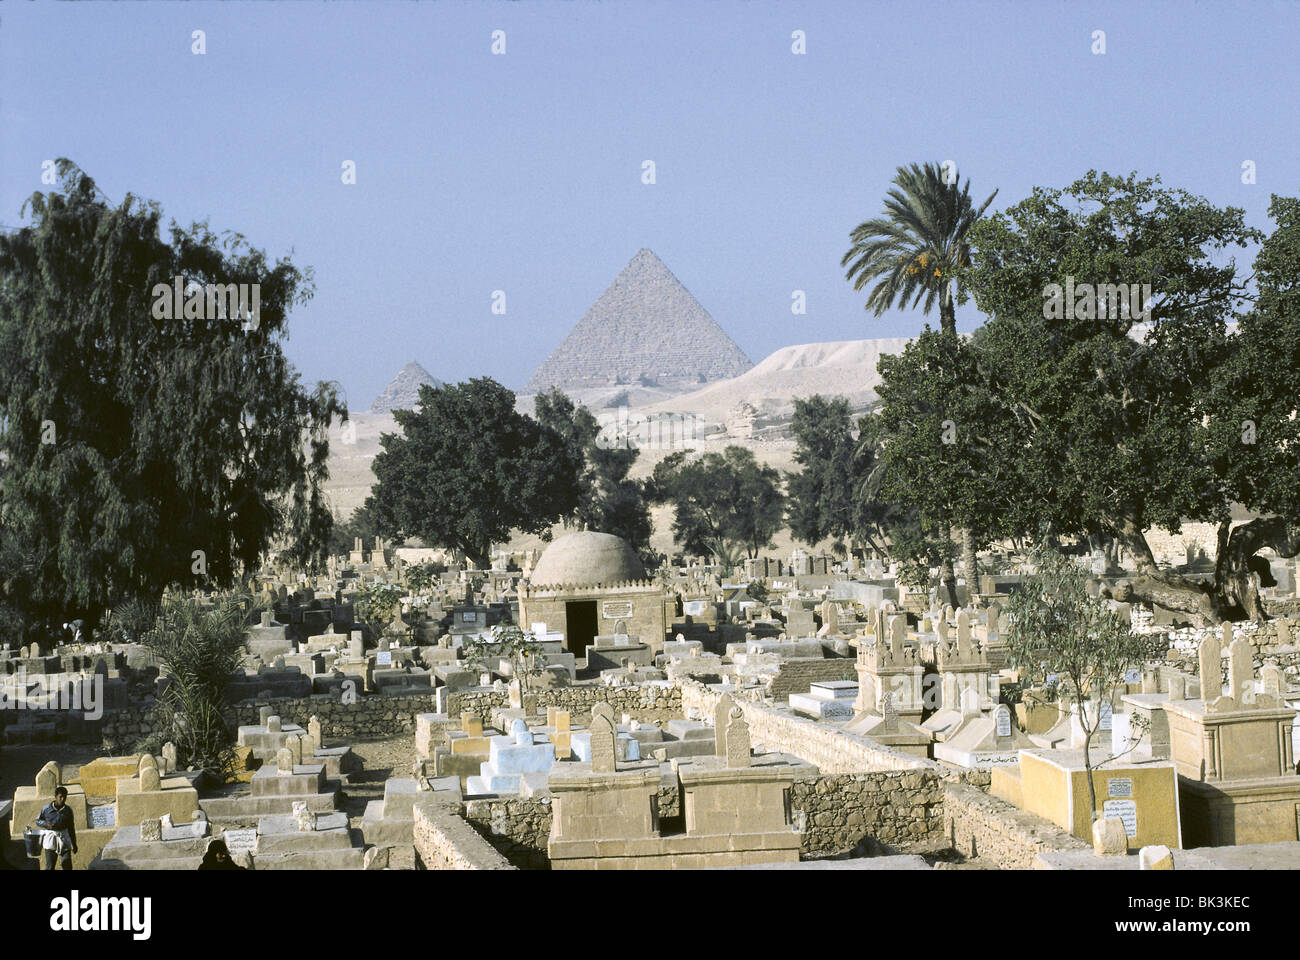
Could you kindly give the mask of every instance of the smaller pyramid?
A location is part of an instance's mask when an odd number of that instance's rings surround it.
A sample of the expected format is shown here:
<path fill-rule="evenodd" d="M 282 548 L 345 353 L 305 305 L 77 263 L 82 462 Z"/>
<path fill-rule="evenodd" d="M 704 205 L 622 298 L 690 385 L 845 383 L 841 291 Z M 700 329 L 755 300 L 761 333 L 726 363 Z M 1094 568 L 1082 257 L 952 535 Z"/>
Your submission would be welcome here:
<path fill-rule="evenodd" d="M 413 361 L 404 366 L 372 404 L 369 412 L 378 414 L 387 413 L 397 409 L 412 409 L 418 402 L 419 388 L 426 383 L 435 388 L 442 388 L 445 384 L 433 377 L 419 364 Z"/>

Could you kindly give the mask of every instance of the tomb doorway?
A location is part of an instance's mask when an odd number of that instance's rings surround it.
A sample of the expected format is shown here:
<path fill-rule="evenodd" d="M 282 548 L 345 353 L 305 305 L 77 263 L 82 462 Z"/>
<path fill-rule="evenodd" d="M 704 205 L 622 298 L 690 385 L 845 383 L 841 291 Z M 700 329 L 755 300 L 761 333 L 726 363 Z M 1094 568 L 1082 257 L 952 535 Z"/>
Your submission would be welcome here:
<path fill-rule="evenodd" d="M 597 601 L 571 601 L 565 603 L 566 627 L 566 642 L 568 650 L 577 658 L 586 657 L 586 649 L 592 642 L 597 633 Z"/>

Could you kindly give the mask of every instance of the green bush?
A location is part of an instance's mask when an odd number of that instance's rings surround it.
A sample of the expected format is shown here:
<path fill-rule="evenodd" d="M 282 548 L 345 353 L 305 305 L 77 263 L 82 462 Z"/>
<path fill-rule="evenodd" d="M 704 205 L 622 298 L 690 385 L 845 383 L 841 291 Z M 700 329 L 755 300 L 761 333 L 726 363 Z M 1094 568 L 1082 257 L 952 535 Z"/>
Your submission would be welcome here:
<path fill-rule="evenodd" d="M 191 600 L 165 599 L 152 628 L 145 633 L 141 641 L 154 652 L 167 678 L 154 711 L 162 731 L 161 736 L 176 745 L 178 766 L 199 768 L 223 783 L 234 770 L 233 734 L 223 715 L 226 689 L 242 662 L 249 611 L 237 597 L 224 596 L 212 607 L 202 607 Z"/>

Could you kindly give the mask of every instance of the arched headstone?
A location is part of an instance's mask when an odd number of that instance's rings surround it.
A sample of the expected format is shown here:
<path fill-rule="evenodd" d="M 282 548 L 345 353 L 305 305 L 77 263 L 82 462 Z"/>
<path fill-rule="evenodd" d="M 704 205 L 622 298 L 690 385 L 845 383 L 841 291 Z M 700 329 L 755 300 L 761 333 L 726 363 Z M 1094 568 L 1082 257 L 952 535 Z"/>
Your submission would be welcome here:
<path fill-rule="evenodd" d="M 614 773 L 616 768 L 616 730 L 612 708 L 606 703 L 600 703 L 593 707 L 590 738 L 592 772 L 597 773 Z"/>

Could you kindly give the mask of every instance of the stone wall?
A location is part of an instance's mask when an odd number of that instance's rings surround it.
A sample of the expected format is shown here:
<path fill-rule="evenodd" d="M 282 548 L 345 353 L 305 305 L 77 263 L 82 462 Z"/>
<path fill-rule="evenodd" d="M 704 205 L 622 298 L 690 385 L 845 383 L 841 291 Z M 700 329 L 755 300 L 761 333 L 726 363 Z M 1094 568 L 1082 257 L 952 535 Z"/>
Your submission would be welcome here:
<path fill-rule="evenodd" d="M 312 715 L 320 719 L 323 737 L 355 740 L 415 732 L 415 715 L 433 711 L 435 704 L 433 695 L 385 697 L 381 696 L 359 697 L 355 702 L 345 703 L 337 696 L 323 694 L 302 698 L 277 698 L 242 701 L 225 709 L 222 714 L 232 727 L 258 724 L 260 707 L 269 707 L 286 722 L 293 722 L 305 727 Z M 152 716 L 153 704 L 144 704 L 104 714 L 103 737 L 106 744 L 125 747 L 159 730 Z"/>
<path fill-rule="evenodd" d="M 812 859 L 875 851 L 873 841 L 901 850 L 920 845 L 932 846 L 943 834 L 942 782 L 932 770 L 820 776 L 794 782 L 791 789 L 791 814 L 804 833 L 801 858 Z M 509 863 L 522 869 L 548 869 L 547 846 L 553 820 L 549 799 L 492 798 L 465 802 L 464 817 L 481 838 Z M 661 820 L 681 815 L 679 790 L 675 787 L 660 789 L 657 799 Z"/>
<path fill-rule="evenodd" d="M 855 660 L 851 658 L 811 658 L 793 658 L 785 661 L 769 686 L 770 696 L 779 701 L 786 701 L 791 693 L 807 693 L 812 682 L 841 681 L 856 681 Z"/>
<path fill-rule="evenodd" d="M 418 801 L 414 806 L 414 844 L 420 867 L 432 870 L 507 870 L 516 869 L 461 816 L 459 805 L 435 800 Z"/>
<path fill-rule="evenodd" d="M 943 784 L 943 831 L 957 852 L 969 858 L 974 857 L 993 862 L 1003 869 L 1032 869 L 1037 856 L 1042 853 L 1063 850 L 1089 849 L 1087 844 L 1044 819 L 987 794 L 971 786 L 950 781 Z"/>
<path fill-rule="evenodd" d="M 944 835 L 943 783 L 933 770 L 915 770 L 821 776 L 795 782 L 791 789 L 791 810 L 796 823 L 803 831 L 801 859 L 818 859 L 855 853 L 861 855 L 875 852 L 873 841 L 901 851 L 918 845 L 931 846 Z"/>
<path fill-rule="evenodd" d="M 589 723 L 592 706 L 605 701 L 611 705 L 617 718 L 626 713 L 639 720 L 664 722 L 682 715 L 680 687 L 668 684 L 611 686 L 601 684 L 584 684 L 540 690 L 536 693 L 539 713 L 552 706 L 569 711 L 573 722 L 583 724 Z M 507 706 L 506 694 L 490 691 L 470 690 L 451 693 L 448 697 L 448 715 L 457 716 L 462 712 L 476 713 L 487 723 L 493 708 Z"/>
<path fill-rule="evenodd" d="M 787 708 L 741 699 L 739 703 L 749 726 L 751 740 L 756 748 L 793 754 L 817 766 L 821 773 L 858 773 L 883 770 L 909 770 L 926 769 L 942 775 L 937 764 L 893 750 L 868 738 L 846 733 L 837 728 L 796 716 Z M 680 682 L 683 713 L 711 719 L 721 696 L 698 682 L 684 679 Z"/>
<path fill-rule="evenodd" d="M 321 694 L 308 697 L 247 700 L 227 707 L 223 714 L 231 726 L 258 724 L 260 707 L 268 706 L 285 721 L 305 726 L 312 715 L 319 717 L 325 739 L 359 740 L 415 732 L 415 715 L 435 711 L 435 696 L 431 694 L 414 696 L 361 696 L 348 704 L 336 695 Z M 677 686 L 627 686 L 581 685 L 539 691 L 537 697 L 539 711 L 553 705 L 570 711 L 576 723 L 588 723 L 592 707 L 598 702 L 609 702 L 618 716 L 625 712 L 640 720 L 664 722 L 681 714 L 681 692 Z M 152 717 L 153 702 L 104 713 L 103 738 L 106 744 L 129 748 L 133 743 L 159 730 Z M 492 709 L 508 705 L 507 693 L 490 690 L 457 691 L 448 695 L 448 716 L 458 717 L 461 712 L 475 713 L 488 722 Z"/>
<path fill-rule="evenodd" d="M 464 805 L 464 817 L 475 833 L 509 863 L 520 869 L 549 869 L 547 846 L 552 824 L 552 813 L 549 799 L 494 798 L 468 801 Z"/>
<path fill-rule="evenodd" d="M 1296 612 L 1267 621 L 1242 621 L 1234 624 L 1234 636 L 1244 636 L 1252 644 L 1257 670 L 1266 660 L 1273 659 L 1285 668 L 1300 668 L 1300 616 Z M 1189 629 L 1161 632 L 1167 644 L 1172 644 L 1176 649 L 1165 656 L 1164 663 L 1190 675 L 1199 675 L 1198 649 L 1201 638 L 1209 635 L 1220 636 L 1220 626 L 1208 629 Z M 1285 620 L 1288 628 L 1288 642 L 1280 642 L 1278 632 L 1278 620 Z M 1221 652 L 1226 661 L 1228 655 L 1226 647 Z"/>

